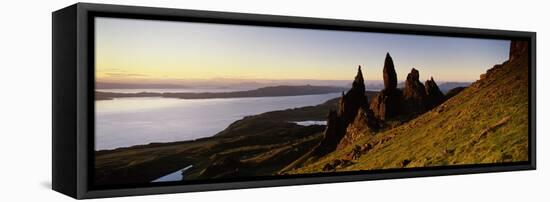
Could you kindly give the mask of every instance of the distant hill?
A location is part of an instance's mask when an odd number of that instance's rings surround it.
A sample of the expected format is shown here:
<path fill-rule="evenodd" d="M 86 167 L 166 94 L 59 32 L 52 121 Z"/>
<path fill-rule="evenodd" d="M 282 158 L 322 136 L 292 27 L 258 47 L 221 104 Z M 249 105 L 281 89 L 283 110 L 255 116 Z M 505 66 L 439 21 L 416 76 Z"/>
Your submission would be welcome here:
<path fill-rule="evenodd" d="M 473 82 L 443 82 L 439 84 L 438 83 L 439 89 L 442 91 L 440 92 L 446 93 L 452 89 L 460 87 L 467 87 Z M 405 86 L 405 82 L 401 82 L 399 83 L 398 84 L 398 88 L 399 88 L 403 89 Z M 383 87 L 383 85 L 379 85 L 382 87 L 380 89 L 384 88 Z M 368 89 L 368 86 L 367 87 Z"/>
<path fill-rule="evenodd" d="M 347 88 L 328 86 L 318 86 L 305 85 L 301 86 L 276 86 L 259 88 L 254 90 L 227 92 L 213 92 L 191 93 L 156 93 L 150 92 L 128 93 L 119 93 L 96 91 L 95 96 L 95 100 L 107 100 L 115 98 L 130 97 L 164 97 L 169 98 L 192 99 L 228 98 L 258 97 L 267 97 L 288 96 L 309 95 L 333 93 L 345 91 Z"/>
<path fill-rule="evenodd" d="M 97 88 L 95 89 L 167 89 L 180 88 L 184 88 L 187 87 L 183 85 L 171 84 L 149 84 L 129 83 L 121 83 L 101 82 L 97 82 L 95 87 Z"/>
<path fill-rule="evenodd" d="M 467 87 L 473 83 L 471 82 L 444 82 L 440 84 L 439 85 L 440 90 L 444 93 L 446 93 L 453 89 L 463 87 Z"/>
<path fill-rule="evenodd" d="M 323 157 L 294 168 L 287 168 L 286 174 L 295 174 L 325 172 L 417 167 L 425 167 L 470 164 L 478 164 L 528 161 L 528 153 L 529 98 L 528 91 L 528 53 L 510 54 L 517 56 L 513 59 L 490 69 L 475 82 L 442 104 L 412 120 L 380 132 L 375 135 L 365 135 L 348 146 L 333 152 Z"/>

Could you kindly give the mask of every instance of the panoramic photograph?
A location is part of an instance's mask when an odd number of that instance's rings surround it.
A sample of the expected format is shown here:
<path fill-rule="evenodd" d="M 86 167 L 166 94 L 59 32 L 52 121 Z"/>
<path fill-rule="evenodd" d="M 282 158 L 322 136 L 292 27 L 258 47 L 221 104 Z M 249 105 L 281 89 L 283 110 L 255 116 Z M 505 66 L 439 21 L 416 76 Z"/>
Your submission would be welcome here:
<path fill-rule="evenodd" d="M 326 30 L 187 22 L 95 17 L 95 87 L 94 184 L 99 186 L 149 184 L 154 185 L 169 182 L 198 182 L 206 180 L 232 180 L 271 176 L 298 176 L 365 171 L 521 162 L 529 161 L 529 54 L 527 41 Z"/>

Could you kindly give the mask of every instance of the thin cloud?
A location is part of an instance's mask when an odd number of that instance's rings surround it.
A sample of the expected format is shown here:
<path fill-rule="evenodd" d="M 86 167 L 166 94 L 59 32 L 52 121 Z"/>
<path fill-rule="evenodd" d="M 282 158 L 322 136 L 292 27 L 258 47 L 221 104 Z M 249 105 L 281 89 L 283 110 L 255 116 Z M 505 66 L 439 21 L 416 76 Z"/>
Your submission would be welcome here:
<path fill-rule="evenodd" d="M 108 73 L 104 74 L 110 77 L 148 77 L 148 75 L 135 73 Z"/>

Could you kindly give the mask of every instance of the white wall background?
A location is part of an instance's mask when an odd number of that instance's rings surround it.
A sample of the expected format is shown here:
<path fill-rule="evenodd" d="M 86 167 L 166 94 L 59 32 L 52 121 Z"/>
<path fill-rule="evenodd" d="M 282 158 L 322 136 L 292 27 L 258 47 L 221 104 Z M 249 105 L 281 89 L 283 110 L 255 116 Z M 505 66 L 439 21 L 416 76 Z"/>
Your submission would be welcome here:
<path fill-rule="evenodd" d="M 89 1 L 97 3 L 112 3 L 132 5 L 270 14 L 390 22 L 501 29 L 536 31 L 538 35 L 538 80 L 537 84 L 538 120 L 538 170 L 532 171 L 391 180 L 300 186 L 210 192 L 101 199 L 109 201 L 269 201 L 277 202 L 294 201 L 462 201 L 524 201 L 528 199 L 539 201 L 549 200 L 550 175 L 549 146 L 548 133 L 550 129 L 548 123 L 550 96 L 546 90 L 550 88 L 549 69 L 549 43 L 550 29 L 548 25 L 549 7 L 545 1 L 521 0 L 480 1 L 476 0 L 458 0 L 446 2 L 437 0 L 393 1 L 380 0 L 374 1 L 356 1 L 340 0 L 326 1 L 270 0 L 266 1 L 250 0 L 188 0 L 184 1 L 150 0 L 124 1 Z M 68 0 L 44 1 L 2 1 L 0 15 L 0 94 L 0 201 L 67 201 L 71 199 L 50 190 L 51 182 L 51 12 L 74 3 Z"/>

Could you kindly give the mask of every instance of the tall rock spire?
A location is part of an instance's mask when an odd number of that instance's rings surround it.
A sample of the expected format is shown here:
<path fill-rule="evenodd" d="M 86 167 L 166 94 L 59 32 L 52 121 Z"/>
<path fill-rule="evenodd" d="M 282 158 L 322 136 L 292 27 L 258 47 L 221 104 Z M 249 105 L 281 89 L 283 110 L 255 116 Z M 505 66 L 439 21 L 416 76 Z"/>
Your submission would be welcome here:
<path fill-rule="evenodd" d="M 352 88 L 342 95 L 339 101 L 337 111 L 331 111 L 328 116 L 327 127 L 325 131 L 325 137 L 317 148 L 316 150 L 322 154 L 329 152 L 334 151 L 342 138 L 346 135 L 346 128 L 354 121 L 360 110 L 365 111 L 369 111 L 369 104 L 365 89 L 363 74 L 360 66 L 359 65 L 356 75 L 352 84 Z"/>
<path fill-rule="evenodd" d="M 361 92 L 364 92 L 365 90 L 364 80 L 360 64 L 358 67 L 358 70 L 352 85 L 352 89 L 356 89 Z"/>
<path fill-rule="evenodd" d="M 389 53 L 387 53 L 385 59 L 383 70 L 384 88 L 387 89 L 396 89 L 397 85 L 397 78 L 395 69 L 393 61 Z"/>
<path fill-rule="evenodd" d="M 388 52 L 386 56 L 383 69 L 384 89 L 373 98 L 370 104 L 370 108 L 374 114 L 377 119 L 384 120 L 391 118 L 399 114 L 401 110 L 402 98 L 402 94 L 401 90 L 397 89 L 397 78 L 395 69 L 392 58 Z"/>
<path fill-rule="evenodd" d="M 342 114 L 345 121 L 349 123 L 352 119 L 353 120 L 359 108 L 363 108 L 368 109 L 368 99 L 365 93 L 365 88 L 363 76 L 361 66 L 359 66 L 351 88 L 341 99 L 341 104 L 339 107 L 339 114 Z"/>

